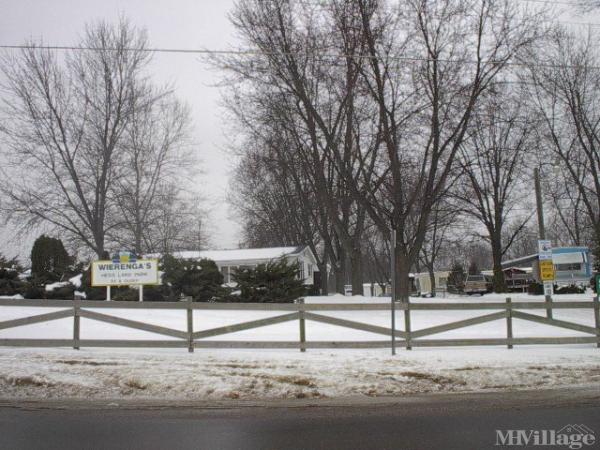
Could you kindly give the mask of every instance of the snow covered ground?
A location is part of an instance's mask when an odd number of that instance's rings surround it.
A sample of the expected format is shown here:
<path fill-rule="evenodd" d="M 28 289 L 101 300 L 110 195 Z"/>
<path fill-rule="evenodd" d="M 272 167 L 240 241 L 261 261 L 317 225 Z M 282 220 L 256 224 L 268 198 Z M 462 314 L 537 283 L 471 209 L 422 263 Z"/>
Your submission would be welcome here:
<path fill-rule="evenodd" d="M 590 385 L 600 387 L 600 350 L 594 344 L 580 345 L 514 347 L 513 351 L 502 347 L 415 348 L 411 352 L 399 347 L 397 356 L 391 357 L 389 349 L 363 350 L 308 350 L 305 354 L 295 350 L 197 350 L 191 355 L 184 349 L 44 349 L 0 348 L 0 398 L 147 398 L 215 400 L 226 398 L 254 399 L 277 398 L 312 398 L 362 395 L 377 396 L 443 391 L 462 391 L 547 388 L 561 386 Z M 193 312 L 195 331 L 282 314 L 281 311 L 197 311 Z M 72 338 L 72 318 L 0 331 L 0 338 Z M 81 318 L 81 339 L 169 339 L 165 337 Z M 185 311 L 102 309 L 103 313 L 185 330 Z M 298 340 L 298 322 L 293 321 L 213 338 L 219 340 Z M 306 328 L 307 340 L 383 340 L 379 335 L 307 321 Z M 415 311 L 411 314 L 413 330 L 494 312 L 487 311 Z M 506 321 L 500 320 L 431 336 L 431 338 L 488 338 L 505 336 Z M 514 319 L 514 337 L 553 336 L 579 336 L 584 334 Z M 389 327 L 389 311 L 327 312 L 321 314 Z M 554 310 L 554 317 L 590 326 L 594 325 L 592 309 Z M 0 307 L 0 321 L 52 311 L 48 308 Z M 387 301 L 382 299 L 335 297 L 307 298 L 307 303 L 342 302 L 346 303 Z M 498 301 L 505 297 L 489 295 L 480 298 L 413 299 L 417 302 Z M 558 297 L 554 301 L 592 300 L 589 294 Z M 514 301 L 540 301 L 544 299 L 523 295 L 511 295 Z M 544 310 L 528 310 L 529 313 L 543 315 Z M 398 313 L 398 324 L 402 324 L 402 313 Z"/>

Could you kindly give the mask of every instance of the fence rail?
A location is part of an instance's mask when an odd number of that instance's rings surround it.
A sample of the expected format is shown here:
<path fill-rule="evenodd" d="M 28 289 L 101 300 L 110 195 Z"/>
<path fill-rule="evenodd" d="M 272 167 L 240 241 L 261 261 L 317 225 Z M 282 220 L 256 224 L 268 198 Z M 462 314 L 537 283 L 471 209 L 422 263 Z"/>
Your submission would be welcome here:
<path fill-rule="evenodd" d="M 410 349 L 414 347 L 477 346 L 505 346 L 509 349 L 516 345 L 573 344 L 596 344 L 600 349 L 600 303 L 597 295 L 592 301 L 552 302 L 551 309 L 592 309 L 594 318 L 594 327 L 524 312 L 521 310 L 549 310 L 548 302 L 513 302 L 508 297 L 505 302 L 477 303 L 398 303 L 394 306 L 405 315 L 405 329 L 401 330 L 319 314 L 324 311 L 376 311 L 389 310 L 390 306 L 386 304 L 351 304 L 331 303 L 327 304 L 221 303 L 195 303 L 190 300 L 179 302 L 118 302 L 74 300 L 22 300 L 0 299 L 0 306 L 21 307 L 64 308 L 57 311 L 0 322 L 1 330 L 73 317 L 73 339 L 44 339 L 0 338 L 0 346 L 32 347 L 130 347 L 167 348 L 187 348 L 191 353 L 196 348 L 298 349 L 303 352 L 307 349 L 346 348 L 387 348 L 391 346 L 391 340 L 349 341 L 307 341 L 305 321 L 313 321 L 394 338 L 397 345 Z M 276 316 L 203 330 L 194 330 L 193 310 L 282 311 L 286 313 Z M 144 340 L 80 339 L 81 318 L 98 321 L 170 337 L 177 340 Z M 185 331 L 123 318 L 90 310 L 103 309 L 158 309 L 187 310 Z M 297 320 L 299 324 L 298 341 L 224 341 L 205 339 L 257 328 Z M 465 310 L 497 310 L 492 313 L 416 330 L 411 329 L 410 314 L 414 311 L 435 311 Z M 421 339 L 429 336 L 498 320 L 506 320 L 506 338 L 436 339 Z M 517 319 L 580 332 L 588 336 L 554 337 L 513 337 L 512 319 Z"/>

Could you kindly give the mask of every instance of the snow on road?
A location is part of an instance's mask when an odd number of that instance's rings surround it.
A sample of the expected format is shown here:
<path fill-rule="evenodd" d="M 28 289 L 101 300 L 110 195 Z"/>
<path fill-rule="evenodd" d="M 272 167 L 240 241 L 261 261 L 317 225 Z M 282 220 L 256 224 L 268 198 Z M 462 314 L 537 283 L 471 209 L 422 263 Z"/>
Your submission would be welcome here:
<path fill-rule="evenodd" d="M 0 398 L 152 398 L 196 400 L 336 397 L 359 395 L 379 396 L 442 391 L 478 391 L 511 389 L 531 389 L 583 385 L 600 387 L 600 350 L 589 344 L 581 345 L 515 347 L 512 351 L 502 347 L 416 348 L 409 352 L 399 347 L 397 356 L 391 357 L 389 349 L 349 350 L 308 350 L 305 354 L 295 350 L 197 350 L 191 355 L 184 349 L 44 349 L 0 348 Z M 224 311 L 194 311 L 195 329 L 205 329 L 280 314 L 282 312 Z M 184 330 L 185 326 L 185 311 L 119 309 L 100 312 Z M 82 339 L 166 339 L 149 333 L 81 319 Z M 0 331 L 0 337 L 71 338 L 72 319 L 61 320 Z M 256 340 L 298 340 L 298 322 L 291 322 L 222 336 L 215 339 Z M 382 336 L 307 321 L 307 340 L 381 340 Z M 413 330 L 492 312 L 488 311 L 417 311 L 412 313 Z M 431 338 L 486 337 L 504 337 L 506 322 L 501 320 L 436 335 Z M 515 320 L 514 337 L 545 336 L 576 336 L 582 333 Z M 319 312 L 319 313 L 385 326 L 389 325 L 389 313 L 383 311 Z M 555 310 L 554 317 L 593 326 L 593 310 Z M 46 308 L 0 307 L 0 321 L 50 311 Z M 307 302 L 363 302 L 386 301 L 379 299 L 329 297 L 307 299 Z M 588 295 L 564 298 L 559 301 L 590 300 Z M 498 301 L 501 297 L 487 296 L 475 301 Z M 517 296 L 513 299 L 532 301 L 532 296 Z M 473 301 L 451 298 L 442 301 Z M 542 315 L 543 310 L 528 311 Z"/>

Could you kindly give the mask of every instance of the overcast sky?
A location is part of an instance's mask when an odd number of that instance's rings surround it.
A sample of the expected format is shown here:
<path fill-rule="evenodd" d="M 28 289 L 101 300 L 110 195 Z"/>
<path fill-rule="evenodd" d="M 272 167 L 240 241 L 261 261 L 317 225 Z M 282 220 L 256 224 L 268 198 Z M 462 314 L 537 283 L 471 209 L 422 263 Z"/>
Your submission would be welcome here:
<path fill-rule="evenodd" d="M 85 23 L 100 19 L 116 22 L 120 14 L 124 14 L 137 26 L 146 28 L 152 47 L 223 49 L 234 43 L 233 31 L 226 16 L 233 5 L 233 0 L 14 0 L 0 0 L 0 44 L 20 44 L 29 39 L 42 40 L 49 45 L 67 45 L 75 43 L 82 32 Z M 173 83 L 179 98 L 186 101 L 192 107 L 194 126 L 194 135 L 204 174 L 198 177 L 198 190 L 206 195 L 211 210 L 209 215 L 212 245 L 217 248 L 238 247 L 238 228 L 236 223 L 229 219 L 229 210 L 224 200 L 228 184 L 228 173 L 232 166 L 224 147 L 223 113 L 219 108 L 220 91 L 213 86 L 218 79 L 218 74 L 203 63 L 196 54 L 155 54 L 151 68 L 158 83 Z M 32 240 L 0 239 L 0 252 L 13 256 L 20 253 L 28 256 Z M 8 238 L 13 234 L 8 230 L 0 230 L 1 234 Z"/>
<path fill-rule="evenodd" d="M 155 47 L 224 49 L 235 43 L 234 32 L 226 16 L 233 6 L 233 0 L 0 0 L 0 44 L 18 44 L 30 39 L 43 39 L 47 45 L 68 45 L 76 42 L 86 22 L 103 19 L 115 22 L 122 13 L 136 25 L 147 29 L 151 45 Z M 220 91 L 214 87 L 219 75 L 202 63 L 198 56 L 191 54 L 155 54 L 151 68 L 158 83 L 167 82 L 174 85 L 179 98 L 186 101 L 192 107 L 198 156 L 203 160 L 203 169 L 205 173 L 197 178 L 198 191 L 205 194 L 211 209 L 209 216 L 212 246 L 216 248 L 237 248 L 239 229 L 235 220 L 231 220 L 225 197 L 228 186 L 228 174 L 231 168 L 231 161 L 224 149 L 223 111 L 219 107 Z M 11 256 L 20 255 L 27 258 L 34 236 L 27 239 L 10 239 L 14 233 L 0 226 L 0 252 Z M 573 14 L 572 8 L 564 6 L 560 16 L 563 21 L 573 20 L 599 23 L 598 14 Z"/>

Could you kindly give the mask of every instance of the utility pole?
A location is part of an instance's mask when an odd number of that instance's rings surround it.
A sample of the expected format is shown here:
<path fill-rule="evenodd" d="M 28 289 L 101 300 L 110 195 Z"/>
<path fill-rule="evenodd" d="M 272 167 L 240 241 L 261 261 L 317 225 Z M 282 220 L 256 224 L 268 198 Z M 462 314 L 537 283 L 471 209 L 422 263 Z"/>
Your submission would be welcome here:
<path fill-rule="evenodd" d="M 540 183 L 539 170 L 538 168 L 534 168 L 534 177 L 536 200 L 537 209 L 538 231 L 539 239 L 544 241 L 545 237 L 545 229 L 543 213 L 542 196 Z"/>
<path fill-rule="evenodd" d="M 396 238 L 396 231 L 393 227 L 391 231 L 390 266 L 391 294 L 391 347 L 392 355 L 396 355 L 395 332 L 395 308 L 396 286 L 395 260 Z"/>
<path fill-rule="evenodd" d="M 542 194 L 541 190 L 539 170 L 538 168 L 534 168 L 534 180 L 536 199 L 538 226 L 538 232 L 539 240 L 545 240 L 545 229 L 543 213 Z M 547 306 L 546 310 L 548 320 L 553 318 L 551 303 L 552 301 L 551 295 L 548 295 L 546 291 L 546 286 L 544 286 L 545 301 Z M 538 255 L 538 276 L 543 285 L 547 283 L 542 280 L 540 258 Z"/>

